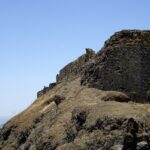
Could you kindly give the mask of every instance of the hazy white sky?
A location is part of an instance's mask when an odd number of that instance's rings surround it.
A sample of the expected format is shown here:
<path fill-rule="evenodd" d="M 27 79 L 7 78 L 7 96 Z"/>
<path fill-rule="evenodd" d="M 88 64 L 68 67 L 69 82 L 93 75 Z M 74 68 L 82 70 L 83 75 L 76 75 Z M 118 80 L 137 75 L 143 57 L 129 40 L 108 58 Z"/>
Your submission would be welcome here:
<path fill-rule="evenodd" d="M 55 81 L 55 76 L 63 66 L 84 53 L 84 49 L 87 47 L 92 48 L 97 51 L 101 48 L 105 40 L 116 31 L 124 29 L 150 29 L 150 1 L 148 0 L 103 0 L 37 0 L 1 0 L 0 3 L 0 84 L 0 117 L 5 116 L 11 116 L 21 111 L 34 101 L 36 97 L 36 92 L 51 82 Z"/>

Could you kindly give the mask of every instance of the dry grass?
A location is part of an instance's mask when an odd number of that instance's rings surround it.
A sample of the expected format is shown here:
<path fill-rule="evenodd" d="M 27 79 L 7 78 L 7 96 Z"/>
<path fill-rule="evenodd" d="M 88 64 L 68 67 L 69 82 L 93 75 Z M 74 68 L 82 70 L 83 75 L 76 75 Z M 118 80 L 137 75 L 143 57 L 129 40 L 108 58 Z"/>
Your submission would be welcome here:
<path fill-rule="evenodd" d="M 37 118 L 43 113 L 47 112 L 51 109 L 55 109 L 54 103 L 52 103 L 53 99 L 55 95 L 62 95 L 66 99 L 60 104 L 59 109 L 59 116 L 57 116 L 57 121 L 55 122 L 59 122 L 57 126 L 52 127 L 52 131 L 58 132 L 58 137 L 59 135 L 59 128 L 61 128 L 68 119 L 71 115 L 71 112 L 77 107 L 83 107 L 87 108 L 91 110 L 90 116 L 91 116 L 89 120 L 91 120 L 99 116 L 110 116 L 131 117 L 135 117 L 139 116 L 140 119 L 141 115 L 145 115 L 149 114 L 150 110 L 150 104 L 146 104 L 128 103 L 124 103 L 112 101 L 110 100 L 114 100 L 119 97 L 122 102 L 129 98 L 124 94 L 119 92 L 107 92 L 92 88 L 82 87 L 80 85 L 79 79 L 77 79 L 69 83 L 63 83 L 58 85 L 48 93 L 45 95 L 36 100 L 31 106 L 21 113 L 15 117 L 6 125 L 8 128 L 13 125 L 17 125 L 17 130 L 20 131 L 33 123 L 33 121 Z M 107 102 L 102 101 L 105 99 Z"/>

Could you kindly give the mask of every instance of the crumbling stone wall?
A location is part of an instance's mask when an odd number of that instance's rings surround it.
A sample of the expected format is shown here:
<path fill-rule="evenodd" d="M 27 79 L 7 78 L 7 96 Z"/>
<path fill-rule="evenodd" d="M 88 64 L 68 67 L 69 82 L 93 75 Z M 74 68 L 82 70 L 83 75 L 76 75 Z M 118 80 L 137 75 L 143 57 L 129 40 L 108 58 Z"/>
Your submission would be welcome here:
<path fill-rule="evenodd" d="M 107 41 L 106 42 L 102 50 L 97 54 L 96 59 L 96 63 L 86 68 L 85 72 L 82 78 L 82 84 L 84 84 L 104 90 L 108 90 L 121 91 L 126 92 L 130 97 L 136 101 L 147 101 L 148 96 L 147 95 L 148 92 L 150 88 L 150 31 L 130 31 L 126 30 L 128 31 L 124 31 L 117 33 L 113 36 Z"/>
<path fill-rule="evenodd" d="M 112 36 L 105 42 L 104 47 L 96 54 L 92 49 L 86 48 L 86 54 L 81 56 L 76 60 L 72 62 L 63 68 L 59 73 L 56 78 L 56 84 L 63 82 L 67 82 L 81 76 L 81 85 L 87 85 L 90 87 L 98 88 L 102 90 L 110 91 L 118 91 L 125 92 L 129 97 L 137 102 L 143 102 L 145 101 L 150 102 L 150 68 L 150 31 L 132 30 L 124 30 L 116 33 Z M 44 94 L 51 89 L 52 85 L 48 87 L 44 87 L 44 89 L 38 92 L 38 98 Z"/>
<path fill-rule="evenodd" d="M 58 76 L 57 74 L 57 83 L 65 81 L 71 80 L 82 75 L 84 72 L 87 64 L 91 63 L 93 59 L 93 62 L 95 57 L 95 52 L 91 49 L 87 48 L 86 50 L 86 54 L 85 54 L 81 56 L 76 60 L 70 63 L 61 70 L 60 71 Z"/>
<path fill-rule="evenodd" d="M 40 91 L 37 92 L 37 98 L 38 98 L 45 94 L 50 90 L 54 88 L 56 85 L 56 83 L 50 83 L 48 87 L 44 86 L 44 88 Z"/>
<path fill-rule="evenodd" d="M 52 83 L 47 87 L 45 86 L 41 91 L 37 92 L 37 96 L 38 98 L 45 94 L 50 90 L 56 86 L 56 84 L 60 83 L 61 82 L 65 82 L 73 79 L 77 77 L 81 76 L 81 74 L 83 74 L 87 65 L 93 61 L 94 61 L 95 56 L 95 52 L 91 49 L 90 48 L 86 48 L 86 54 L 85 54 L 81 56 L 76 60 L 70 63 L 62 69 L 60 71 L 59 75 L 57 75 L 56 80 L 57 82 L 56 83 Z"/>

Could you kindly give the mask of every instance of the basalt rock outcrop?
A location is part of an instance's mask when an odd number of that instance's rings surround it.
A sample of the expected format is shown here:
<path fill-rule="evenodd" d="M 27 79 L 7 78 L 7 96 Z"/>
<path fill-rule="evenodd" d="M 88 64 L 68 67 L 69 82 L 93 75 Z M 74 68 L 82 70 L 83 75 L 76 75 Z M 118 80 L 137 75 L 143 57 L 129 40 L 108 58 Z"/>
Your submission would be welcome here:
<path fill-rule="evenodd" d="M 133 31 L 123 30 L 125 31 L 115 33 L 110 39 L 106 41 L 104 46 L 100 52 L 99 51 L 95 59 L 95 63 L 92 63 L 85 71 L 82 78 L 82 83 L 86 85 L 104 90 L 109 90 L 126 92 L 133 100 L 138 102 L 149 101 L 150 78 L 150 31 L 143 31 L 131 30 Z"/>
<path fill-rule="evenodd" d="M 57 83 L 61 82 L 65 82 L 81 76 L 84 74 L 85 70 L 90 63 L 94 61 L 96 55 L 94 51 L 92 49 L 88 48 L 86 48 L 86 54 L 85 54 L 81 56 L 76 60 L 70 63 L 62 69 L 60 71 L 58 75 L 57 76 Z"/>
<path fill-rule="evenodd" d="M 37 98 L 40 97 L 45 94 L 50 90 L 54 88 L 56 85 L 56 83 L 50 83 L 48 87 L 44 86 L 44 87 L 41 91 L 37 92 Z"/>
<path fill-rule="evenodd" d="M 92 49 L 86 48 L 86 54 L 81 56 L 76 60 L 70 63 L 61 70 L 57 77 L 57 83 L 69 81 L 81 76 L 81 85 L 85 85 L 103 90 L 110 91 L 118 91 L 125 92 L 133 101 L 140 102 L 150 102 L 150 68 L 149 70 L 150 64 L 150 31 L 130 30 L 124 30 L 116 33 L 112 36 L 105 42 L 104 47 L 96 54 Z M 44 94 L 51 88 L 45 87 L 42 91 L 38 93 L 38 97 Z"/>
<path fill-rule="evenodd" d="M 96 53 L 91 49 L 87 48 L 85 54 L 81 56 L 76 60 L 70 63 L 62 69 L 60 71 L 56 78 L 56 83 L 52 83 L 38 92 L 36 101 L 29 107 L 6 123 L 2 129 L 0 129 L 0 150 L 82 150 L 150 150 L 150 97 L 150 31 L 132 30 L 124 30 L 116 33 L 107 40 L 101 50 Z"/>
<path fill-rule="evenodd" d="M 76 60 L 72 62 L 67 65 L 62 69 L 61 69 L 59 73 L 56 77 L 56 81 L 57 81 L 56 83 L 52 83 L 47 87 L 45 86 L 42 90 L 37 93 L 37 97 L 39 97 L 45 94 L 54 87 L 55 87 L 56 84 L 63 82 L 68 82 L 78 77 L 81 77 L 85 71 L 85 70 L 90 63 L 93 62 L 96 55 L 94 51 L 92 49 L 88 48 L 86 48 L 86 54 L 85 54 L 81 56 Z"/>

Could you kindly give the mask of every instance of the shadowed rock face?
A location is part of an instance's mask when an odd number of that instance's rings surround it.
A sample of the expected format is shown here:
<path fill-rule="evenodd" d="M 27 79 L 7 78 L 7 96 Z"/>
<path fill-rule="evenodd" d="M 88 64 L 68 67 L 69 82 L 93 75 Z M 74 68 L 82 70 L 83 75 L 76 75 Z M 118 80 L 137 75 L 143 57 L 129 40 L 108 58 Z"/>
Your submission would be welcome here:
<path fill-rule="evenodd" d="M 95 57 L 96 56 L 94 51 L 92 49 L 88 48 L 86 48 L 86 54 L 85 54 L 81 56 L 76 60 L 70 63 L 61 70 L 60 71 L 59 75 L 57 75 L 57 83 L 62 82 L 64 82 L 75 79 L 75 78 L 80 77 L 83 73 L 84 75 L 85 70 L 89 64 L 93 61 L 94 61 Z"/>
<path fill-rule="evenodd" d="M 116 33 L 112 36 L 106 41 L 104 47 L 96 54 L 92 49 L 86 48 L 86 54 L 81 56 L 76 60 L 70 63 L 61 70 L 57 77 L 57 84 L 63 82 L 67 82 L 72 80 L 78 77 L 82 77 L 81 81 L 81 85 L 86 85 L 103 90 L 114 91 L 121 91 L 127 93 L 130 98 L 134 101 L 139 102 L 149 102 L 150 100 L 150 70 L 150 31 L 132 30 L 125 30 Z M 45 87 L 41 92 L 40 90 L 37 95 L 39 97 L 43 95 L 52 88 L 54 87 L 53 84 L 49 87 Z"/>
<path fill-rule="evenodd" d="M 139 31 L 135 30 L 131 31 L 125 30 L 126 31 L 119 32 L 115 34 L 107 41 L 102 49 L 97 55 L 95 59 L 95 63 L 91 63 L 91 65 L 85 69 L 85 71 L 82 77 L 82 84 L 87 85 L 91 87 L 98 88 L 104 90 L 122 91 L 127 93 L 130 97 L 132 99 L 135 101 L 139 102 L 148 101 L 148 96 L 147 94 L 150 88 L 150 35 L 150 31 Z"/>
<path fill-rule="evenodd" d="M 63 82 L 68 82 L 75 79 L 75 78 L 80 77 L 84 74 L 85 70 L 90 63 L 93 62 L 96 55 L 94 51 L 92 49 L 88 48 L 86 48 L 86 54 L 85 54 L 81 56 L 76 60 L 70 63 L 60 70 L 59 74 L 56 77 L 56 81 L 58 82 L 54 83 L 52 83 L 48 86 L 50 87 L 45 87 L 40 91 L 37 93 L 37 97 L 40 97 L 45 94 L 54 87 L 55 87 L 55 85 L 60 83 Z"/>

